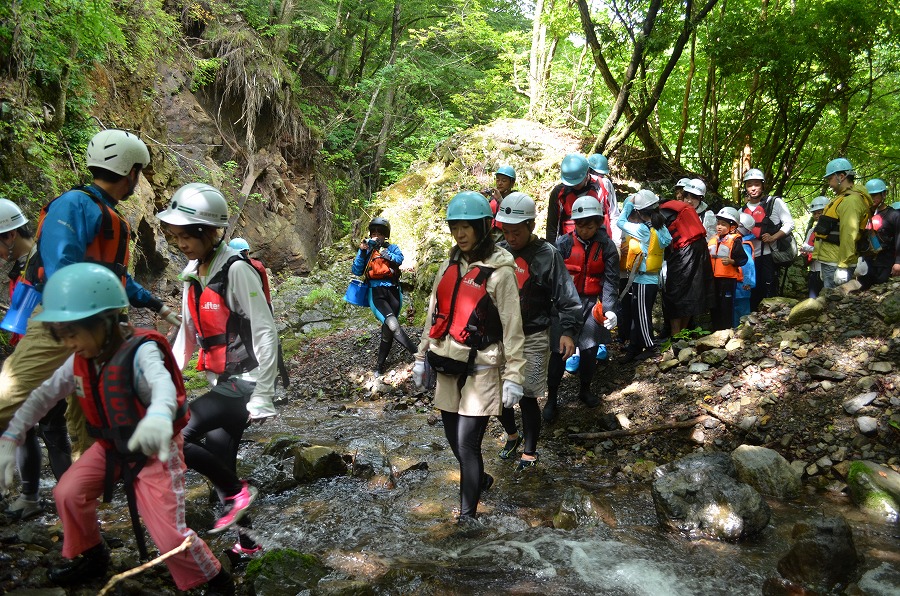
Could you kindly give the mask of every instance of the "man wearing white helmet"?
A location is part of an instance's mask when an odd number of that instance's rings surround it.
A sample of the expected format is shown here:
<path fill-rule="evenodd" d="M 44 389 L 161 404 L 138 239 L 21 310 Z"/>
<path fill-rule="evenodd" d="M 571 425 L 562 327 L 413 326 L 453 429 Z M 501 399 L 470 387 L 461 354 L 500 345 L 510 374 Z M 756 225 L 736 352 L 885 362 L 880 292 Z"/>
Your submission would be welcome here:
<path fill-rule="evenodd" d="M 116 205 L 133 194 L 143 170 L 150 162 L 150 155 L 145 143 L 132 133 L 117 129 L 108 129 L 95 134 L 87 147 L 86 162 L 94 180 L 91 184 L 74 188 L 54 199 L 41 210 L 36 235 L 36 249 L 27 261 L 22 282 L 40 292 L 48 279 L 59 269 L 70 264 L 88 261 L 103 264 L 121 278 L 132 306 L 150 308 L 175 325 L 179 318 L 157 298 L 132 279 L 128 271 L 130 256 L 130 224 L 116 212 Z M 26 334 L 13 353 L 4 363 L 0 378 L 0 428 L 5 428 L 15 411 L 34 389 L 50 376 L 71 354 L 70 350 L 52 338 L 43 325 L 29 322 Z M 80 408 L 75 401 L 70 401 L 66 416 L 77 450 L 85 449 L 92 440 L 86 434 Z M 41 311 L 38 305 L 33 314 Z"/>
<path fill-rule="evenodd" d="M 773 258 L 773 252 L 776 248 L 776 243 L 783 239 L 789 239 L 794 226 L 794 222 L 789 210 L 781 198 L 768 195 L 764 193 L 765 176 L 761 170 L 753 168 L 745 173 L 742 179 L 745 191 L 746 203 L 743 212 L 752 215 L 756 223 L 753 233 L 760 240 L 759 252 L 754 255 L 757 277 L 757 284 L 751 298 L 751 307 L 755 310 L 763 299 L 777 295 L 776 272 L 776 264 Z"/>
<path fill-rule="evenodd" d="M 825 208 L 829 204 L 829 199 L 824 196 L 818 196 L 811 201 L 808 207 L 810 215 L 810 219 L 804 236 L 805 238 L 804 244 L 799 249 L 806 257 L 808 269 L 808 298 L 816 298 L 824 287 L 821 274 L 821 265 L 819 261 L 813 257 L 815 237 L 814 228 Z"/>
<path fill-rule="evenodd" d="M 874 285 L 886 282 L 889 277 L 900 276 L 900 212 L 886 204 L 887 186 L 883 180 L 877 178 L 868 181 L 865 185 L 872 199 L 874 210 L 870 226 L 877 236 L 882 249 L 875 255 L 867 255 L 863 257 L 868 267 L 868 272 L 860 277 L 859 280 L 864 290 Z"/>

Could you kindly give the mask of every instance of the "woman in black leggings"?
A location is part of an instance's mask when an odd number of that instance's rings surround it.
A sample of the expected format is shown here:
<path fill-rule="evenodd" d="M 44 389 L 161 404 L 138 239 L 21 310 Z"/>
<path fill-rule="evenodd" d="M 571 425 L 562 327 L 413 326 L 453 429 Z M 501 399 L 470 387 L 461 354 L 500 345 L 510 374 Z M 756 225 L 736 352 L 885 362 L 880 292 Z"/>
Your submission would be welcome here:
<path fill-rule="evenodd" d="M 352 266 L 352 274 L 365 277 L 370 288 L 370 305 L 374 314 L 382 322 L 381 335 L 376 370 L 379 375 L 385 373 L 385 362 L 392 346 L 394 339 L 411 354 L 415 354 L 415 347 L 399 323 L 398 318 L 401 306 L 401 296 L 398 284 L 403 255 L 399 247 L 388 242 L 390 234 L 390 224 L 384 217 L 376 217 L 369 224 L 369 238 L 361 243 Z"/>

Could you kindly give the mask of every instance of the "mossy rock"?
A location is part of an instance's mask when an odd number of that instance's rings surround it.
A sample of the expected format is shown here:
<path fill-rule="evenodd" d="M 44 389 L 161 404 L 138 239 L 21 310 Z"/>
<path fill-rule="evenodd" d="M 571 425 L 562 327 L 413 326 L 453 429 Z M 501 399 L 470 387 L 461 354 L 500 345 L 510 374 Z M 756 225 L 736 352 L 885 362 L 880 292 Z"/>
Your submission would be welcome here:
<path fill-rule="evenodd" d="M 266 552 L 260 557 L 250 562 L 247 568 L 245 576 L 245 583 L 252 584 L 253 592 L 258 596 L 293 596 L 304 591 L 314 589 L 320 579 L 329 573 L 329 569 L 322 564 L 315 556 L 301 553 L 292 549 L 279 549 Z"/>
<path fill-rule="evenodd" d="M 892 522 L 900 522 L 900 476 L 894 471 L 869 461 L 855 461 L 850 464 L 847 480 L 852 500 L 865 512 Z"/>
<path fill-rule="evenodd" d="M 279 458 L 285 458 L 294 455 L 293 449 L 303 442 L 302 438 L 296 435 L 282 433 L 273 435 L 263 450 L 263 454 Z"/>

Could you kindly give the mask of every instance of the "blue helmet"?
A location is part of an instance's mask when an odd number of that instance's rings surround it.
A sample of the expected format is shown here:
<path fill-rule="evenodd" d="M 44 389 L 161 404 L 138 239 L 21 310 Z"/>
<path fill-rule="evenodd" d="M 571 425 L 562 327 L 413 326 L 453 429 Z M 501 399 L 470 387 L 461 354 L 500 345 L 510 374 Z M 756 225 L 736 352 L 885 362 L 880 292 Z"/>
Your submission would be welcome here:
<path fill-rule="evenodd" d="M 887 190 L 887 186 L 883 180 L 876 178 L 866 182 L 865 187 L 869 194 L 883 193 Z"/>
<path fill-rule="evenodd" d="M 855 172 L 850 161 L 845 158 L 836 158 L 827 163 L 825 175 L 822 178 L 826 178 L 836 173 L 842 172 L 846 172 L 848 175 L 855 176 Z"/>
<path fill-rule="evenodd" d="M 229 247 L 238 251 L 250 250 L 250 245 L 245 239 L 241 238 L 234 238 L 228 243 Z"/>
<path fill-rule="evenodd" d="M 493 217 L 493 212 L 487 199 L 479 193 L 474 191 L 463 191 L 456 194 L 450 201 L 447 208 L 446 221 L 473 220 L 477 220 Z"/>
<path fill-rule="evenodd" d="M 567 186 L 576 186 L 582 183 L 587 176 L 589 167 L 587 159 L 582 154 L 570 154 L 565 156 L 561 163 L 561 179 L 563 184 Z"/>
<path fill-rule="evenodd" d="M 593 170 L 601 174 L 608 175 L 609 171 L 608 159 L 603 154 L 595 153 L 588 158 L 589 167 Z"/>
<path fill-rule="evenodd" d="M 48 279 L 43 292 L 43 311 L 34 317 L 34 321 L 64 323 L 82 320 L 107 311 L 118 311 L 128 306 L 128 298 L 122 280 L 108 268 L 100 264 L 84 262 L 69 265 L 58 270 Z"/>
<path fill-rule="evenodd" d="M 512 179 L 512 180 L 516 180 L 516 172 L 514 168 L 510 165 L 501 165 L 497 170 L 494 175 L 503 175 L 508 177 Z"/>

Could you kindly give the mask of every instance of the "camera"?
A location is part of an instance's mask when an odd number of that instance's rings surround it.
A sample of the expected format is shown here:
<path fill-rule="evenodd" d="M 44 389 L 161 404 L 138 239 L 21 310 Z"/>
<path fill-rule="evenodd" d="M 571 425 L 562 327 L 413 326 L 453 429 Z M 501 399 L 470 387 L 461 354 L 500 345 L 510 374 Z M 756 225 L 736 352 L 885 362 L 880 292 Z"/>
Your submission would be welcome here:
<path fill-rule="evenodd" d="M 383 241 L 375 238 L 371 238 L 367 240 L 367 242 L 370 248 L 376 249 L 380 249 L 383 245 Z"/>

